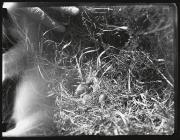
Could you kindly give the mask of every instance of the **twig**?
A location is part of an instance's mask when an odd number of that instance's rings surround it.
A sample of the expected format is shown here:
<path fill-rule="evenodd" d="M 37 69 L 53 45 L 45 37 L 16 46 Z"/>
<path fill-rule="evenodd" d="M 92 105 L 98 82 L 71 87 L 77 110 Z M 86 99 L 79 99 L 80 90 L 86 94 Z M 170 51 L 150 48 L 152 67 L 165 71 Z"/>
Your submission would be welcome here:
<path fill-rule="evenodd" d="M 143 53 L 150 62 L 154 65 L 158 72 L 166 81 L 170 86 L 174 88 L 173 84 L 166 78 L 162 72 L 158 69 L 150 58 Z"/>
<path fill-rule="evenodd" d="M 83 78 L 80 66 L 78 62 L 77 57 L 75 57 L 78 70 L 80 78 L 81 78 L 82 81 L 83 79 Z"/>
<path fill-rule="evenodd" d="M 38 69 L 41 76 L 45 81 L 50 82 L 50 81 L 46 79 L 42 73 L 40 66 L 38 64 Z M 46 73 L 45 71 L 44 73 Z M 46 75 L 47 77 L 47 74 Z"/>
<path fill-rule="evenodd" d="M 170 25 L 167 25 L 163 27 L 158 29 L 156 27 L 154 30 L 147 32 L 144 33 L 144 35 L 145 35 L 157 32 L 162 30 L 166 30 L 165 29 L 170 27 L 172 25 L 168 24 Z"/>
<path fill-rule="evenodd" d="M 157 68 L 157 70 L 159 73 L 166 81 L 171 87 L 174 87 L 172 83 L 167 79 L 161 71 Z"/>
<path fill-rule="evenodd" d="M 105 73 L 109 70 L 110 70 L 111 67 L 112 69 L 112 65 L 110 65 L 103 73 L 103 75 L 102 73 L 100 80 L 102 78 Z"/>
<path fill-rule="evenodd" d="M 130 75 L 131 72 L 129 68 L 128 73 L 128 92 L 131 93 L 131 83 L 130 78 L 131 80 Z"/>

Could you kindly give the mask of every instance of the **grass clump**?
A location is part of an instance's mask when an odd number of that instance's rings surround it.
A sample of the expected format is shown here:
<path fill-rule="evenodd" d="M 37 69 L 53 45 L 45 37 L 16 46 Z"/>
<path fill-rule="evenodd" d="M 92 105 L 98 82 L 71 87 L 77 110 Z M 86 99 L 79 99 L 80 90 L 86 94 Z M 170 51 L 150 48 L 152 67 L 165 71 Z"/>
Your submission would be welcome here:
<path fill-rule="evenodd" d="M 154 76 L 154 81 L 148 81 L 150 80 L 145 78 L 143 83 L 140 78 L 134 78 L 133 72 L 138 72 L 139 67 L 143 67 L 139 64 L 144 64 L 144 70 L 148 69 L 153 64 L 149 64 L 148 60 L 144 58 L 144 60 L 140 54 L 141 52 L 124 51 L 122 50 L 117 56 L 113 56 L 116 61 L 111 61 L 109 70 L 104 69 L 105 73 L 99 78 L 92 75 L 96 73 L 97 69 L 90 69 L 91 73 L 86 72 L 85 78 L 86 81 L 92 80 L 92 85 L 88 88 L 92 88 L 89 93 L 85 93 L 89 98 L 84 98 L 83 96 L 76 98 L 70 95 L 66 89 L 61 85 L 60 91 L 61 95 L 57 97 L 56 103 L 58 108 L 55 114 L 55 118 L 58 129 L 60 134 L 64 135 L 92 135 L 96 134 L 103 135 L 123 135 L 146 134 L 153 134 L 157 135 L 162 134 L 173 134 L 174 118 L 174 103 L 173 99 L 174 93 L 173 88 L 169 85 L 163 86 L 159 89 L 157 89 L 152 85 L 159 83 L 163 84 L 163 78 L 159 79 L 155 74 L 151 75 Z M 131 68 L 127 60 L 127 56 L 131 54 Z M 86 65 L 81 71 L 87 71 L 90 65 Z M 99 99 L 101 95 L 104 95 L 104 99 L 100 103 Z M 74 71 L 78 71 L 76 68 Z M 153 83 L 148 85 L 151 82 Z"/>
<path fill-rule="evenodd" d="M 65 44 L 59 52 L 62 57 L 56 60 L 55 69 L 65 69 L 58 81 L 55 77 L 57 85 L 52 90 L 56 98 L 56 108 L 54 114 L 54 119 L 59 135 L 170 135 L 174 133 L 174 96 L 173 71 L 169 66 L 173 66 L 172 43 L 166 37 L 162 35 L 165 30 L 168 35 L 173 34 L 171 18 L 172 11 L 171 6 L 145 6 L 110 6 L 108 12 L 106 8 L 85 7 L 81 7 L 81 18 L 79 22 L 83 28 L 79 28 L 76 24 L 78 17 L 70 22 L 69 32 L 72 36 L 70 42 L 64 42 Z M 76 42 L 74 47 L 69 47 L 72 42 Z M 115 35 L 126 36 L 127 38 L 118 37 Z M 74 52 L 74 54 L 68 55 L 68 52 Z M 63 58 L 65 48 L 66 55 Z M 103 11 L 98 12 L 99 8 Z M 116 42 L 112 42 L 115 38 Z M 125 26 L 129 27 L 126 30 Z M 118 41 L 122 43 L 117 44 Z M 168 56 L 165 54 L 169 52 Z M 162 45 L 161 41 L 164 40 Z M 162 47 L 165 47 L 163 51 Z"/>

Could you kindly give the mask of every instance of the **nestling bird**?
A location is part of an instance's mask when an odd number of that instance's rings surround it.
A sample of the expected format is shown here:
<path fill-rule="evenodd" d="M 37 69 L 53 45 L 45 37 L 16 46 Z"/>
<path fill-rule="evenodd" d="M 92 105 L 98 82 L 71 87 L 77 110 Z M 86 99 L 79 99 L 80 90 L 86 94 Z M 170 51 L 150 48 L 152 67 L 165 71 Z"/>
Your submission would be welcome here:
<path fill-rule="evenodd" d="M 101 94 L 99 97 L 99 103 L 102 104 L 104 103 L 106 99 L 106 95 L 105 94 Z"/>
<path fill-rule="evenodd" d="M 83 99 L 82 102 L 83 104 L 87 104 L 87 105 L 91 104 L 92 97 L 88 94 L 85 94 L 82 99 Z"/>
<path fill-rule="evenodd" d="M 88 87 L 85 83 L 81 83 L 81 84 L 77 86 L 75 93 L 75 96 L 79 96 L 78 97 L 82 94 L 85 93 Z"/>
<path fill-rule="evenodd" d="M 87 82 L 83 82 L 77 86 L 77 87 L 74 94 L 77 98 L 78 97 L 84 93 L 84 94 L 88 93 L 87 94 L 91 92 L 93 90 L 91 86 L 92 84 L 93 86 L 93 82 L 91 81 Z"/>

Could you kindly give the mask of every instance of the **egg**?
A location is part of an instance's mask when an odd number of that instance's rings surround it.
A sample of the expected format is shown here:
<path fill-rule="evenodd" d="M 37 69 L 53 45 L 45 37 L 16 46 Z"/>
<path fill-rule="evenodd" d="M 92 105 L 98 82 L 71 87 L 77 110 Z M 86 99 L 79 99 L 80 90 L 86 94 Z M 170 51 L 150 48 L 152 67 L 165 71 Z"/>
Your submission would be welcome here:
<path fill-rule="evenodd" d="M 99 103 L 103 103 L 105 101 L 106 95 L 105 94 L 101 94 L 99 97 Z"/>
<path fill-rule="evenodd" d="M 89 104 L 91 102 L 92 98 L 90 95 L 86 94 L 83 96 L 83 101 L 82 99 L 83 104 Z"/>

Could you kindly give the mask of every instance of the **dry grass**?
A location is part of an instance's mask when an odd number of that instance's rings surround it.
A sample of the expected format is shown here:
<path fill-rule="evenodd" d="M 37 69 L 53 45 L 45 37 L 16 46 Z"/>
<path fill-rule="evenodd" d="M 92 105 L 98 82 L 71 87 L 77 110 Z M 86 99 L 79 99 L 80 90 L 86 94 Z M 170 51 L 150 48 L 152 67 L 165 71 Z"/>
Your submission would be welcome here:
<path fill-rule="evenodd" d="M 101 13 L 97 13 L 95 8 L 82 7 L 81 16 L 82 25 L 77 19 L 72 20 L 68 29 L 71 37 L 71 41 L 64 40 L 60 43 L 55 44 L 60 48 L 57 52 L 54 60 L 54 64 L 50 62 L 53 74 L 47 78 L 52 79 L 56 82 L 50 92 L 50 95 L 55 95 L 55 99 L 56 108 L 54 114 L 54 123 L 56 124 L 59 135 L 171 135 L 174 131 L 174 91 L 172 73 L 170 66 L 173 67 L 172 40 L 163 36 L 165 31 L 167 36 L 171 36 L 173 31 L 172 26 L 171 12 L 168 11 L 166 6 L 149 6 L 134 6 L 110 7 L 112 12 L 106 17 Z M 124 32 L 129 34 L 129 41 L 124 43 L 118 44 L 124 46 L 113 46 L 112 38 L 116 37 L 110 35 L 109 40 L 101 40 L 97 38 L 106 31 L 106 28 L 115 28 L 110 30 L 119 30 L 122 26 L 127 28 Z M 109 25 L 105 22 L 109 20 L 114 22 Z M 108 9 L 102 9 L 102 11 L 106 11 Z M 80 25 L 76 25 L 77 20 Z M 48 38 L 43 38 L 44 42 Z M 123 41 L 122 37 L 119 41 Z M 101 15 L 98 19 L 98 14 Z M 103 48 L 100 52 L 101 46 Z"/>
<path fill-rule="evenodd" d="M 57 85 L 54 89 L 56 89 L 56 109 L 54 115 L 54 121 L 57 126 L 59 135 L 170 135 L 174 133 L 174 90 L 173 83 L 169 79 L 170 75 L 168 72 L 167 64 L 173 65 L 171 59 L 173 55 L 164 56 L 157 51 L 162 47 L 160 43 L 162 41 L 153 40 L 152 34 L 159 33 L 159 34 L 165 30 L 173 31 L 169 27 L 170 23 L 170 18 L 162 25 L 163 20 L 161 18 L 163 14 L 167 17 L 168 13 L 164 12 L 165 8 L 160 10 L 156 7 L 150 6 L 151 7 L 132 6 L 128 7 L 124 6 L 120 15 L 122 21 L 115 21 L 122 25 L 129 25 L 129 34 L 134 34 L 130 41 L 121 49 L 119 49 L 118 53 L 114 53 L 115 46 L 102 44 L 105 49 L 95 56 L 93 55 L 93 59 L 86 57 L 88 54 L 94 54 L 98 51 L 97 46 L 89 46 L 89 42 L 97 40 L 93 35 L 91 27 L 88 22 L 89 18 L 91 18 L 94 24 L 99 24 L 103 21 L 97 21 L 93 19 L 92 8 L 90 13 L 86 8 L 81 15 L 84 25 L 87 30 L 85 34 L 89 36 L 89 41 L 83 37 L 79 46 L 78 53 L 70 58 L 75 60 L 71 68 L 66 71 L 66 76 L 62 76 L 63 80 L 59 81 Z M 136 22 L 138 15 L 142 15 L 147 10 L 153 15 L 149 15 L 149 23 L 147 23 L 147 27 L 143 24 Z M 78 85 L 86 85 L 84 92 L 78 95 Z M 158 65 L 156 60 L 163 56 L 164 65 Z M 148 39 L 150 39 L 151 45 L 147 47 Z M 167 47 L 165 52 L 167 53 L 171 48 Z M 117 7 L 110 7 L 113 9 L 117 12 Z M 168 44 L 169 40 L 165 40 L 164 44 Z M 141 47 L 144 40 L 144 48 L 139 48 Z M 166 62 L 170 58 L 171 63 Z M 126 16 L 128 11 L 132 12 Z M 97 33 L 102 33 L 101 31 L 97 31 Z M 157 14 L 158 10 L 161 14 Z M 119 16 L 111 14 L 115 17 Z M 153 45 L 157 47 L 153 49 Z M 169 26 L 165 28 L 167 24 Z"/>
<path fill-rule="evenodd" d="M 156 135 L 173 134 L 174 128 L 174 99 L 173 101 L 174 93 L 173 88 L 169 85 L 162 87 L 160 94 L 153 86 L 147 89 L 147 83 L 140 84 L 137 82 L 137 78 L 135 79 L 132 72 L 137 70 L 140 63 L 145 64 L 146 69 L 148 66 L 148 62 L 145 63 L 146 59 L 139 54 L 141 52 L 130 52 L 122 50 L 119 55 L 113 57 L 120 61 L 112 61 L 107 65 L 111 65 L 107 72 L 105 67 L 104 71 L 106 71 L 102 77 L 98 78 L 93 75 L 98 69 L 90 69 L 91 73 L 87 71 L 90 65 L 86 65 L 81 71 L 86 71 L 85 77 L 86 81 L 92 80 L 93 84 L 91 85 L 92 91 L 86 94 L 90 97 L 86 99 L 82 97 L 74 98 L 64 87 L 62 83 L 59 84 L 59 95 L 56 100 L 57 108 L 55 115 L 54 115 L 58 130 L 60 135 L 97 135 L 95 134 L 104 135 L 118 135 L 151 134 Z M 127 64 L 125 56 L 130 55 L 136 57 L 132 63 L 133 67 L 131 67 L 130 82 L 127 76 L 130 65 Z M 99 102 L 99 97 L 104 94 L 106 98 L 101 102 Z M 155 82 L 159 82 L 163 83 L 164 81 L 156 80 Z M 137 62 L 139 58 L 141 62 Z M 76 68 L 74 71 L 78 71 Z M 121 72 L 120 74 L 117 72 Z"/>
<path fill-rule="evenodd" d="M 80 7 L 80 15 L 71 20 L 63 39 L 58 42 L 50 39 L 51 33 L 49 32 L 55 29 L 53 28 L 43 32 L 36 54 L 36 64 L 43 79 L 50 83 L 49 95 L 55 98 L 55 105 L 53 120 L 56 126 L 59 135 L 172 135 L 174 132 L 174 97 L 173 68 L 174 64 L 173 39 L 174 30 L 173 25 L 172 7 L 167 6 L 153 5 L 148 6 L 142 5 L 131 5 L 127 6 L 109 6 L 108 8 L 84 6 Z M 48 129 L 52 122 L 50 122 L 35 130 L 34 135 L 55 135 L 55 130 Z M 28 46 L 32 47 L 27 35 L 26 30 L 20 34 L 25 34 L 25 41 Z M 51 128 L 55 127 L 52 124 Z M 108 37 L 105 36 L 106 32 Z"/>

